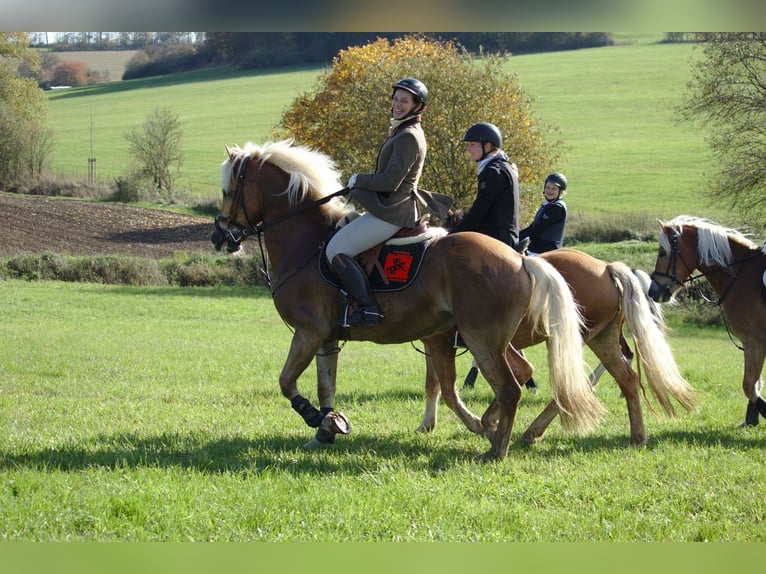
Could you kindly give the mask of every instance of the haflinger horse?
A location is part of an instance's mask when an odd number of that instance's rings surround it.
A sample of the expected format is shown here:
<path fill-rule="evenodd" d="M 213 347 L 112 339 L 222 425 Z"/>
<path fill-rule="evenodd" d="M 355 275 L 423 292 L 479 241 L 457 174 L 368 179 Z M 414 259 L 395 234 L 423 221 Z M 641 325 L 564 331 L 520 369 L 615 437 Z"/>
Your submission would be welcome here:
<path fill-rule="evenodd" d="M 748 400 L 745 419 L 741 426 L 758 425 L 760 415 L 766 417 L 766 402 L 760 395 L 763 384 L 762 374 L 766 350 L 766 255 L 761 248 L 737 230 L 721 226 L 706 219 L 681 214 L 669 221 L 660 221 L 659 248 L 649 294 L 655 301 L 668 301 L 683 287 L 704 276 L 718 297 L 717 304 L 721 308 L 727 327 L 732 335 L 741 341 L 741 348 L 744 352 L 744 372 L 742 388 Z M 697 269 L 701 275 L 693 275 Z"/>
<path fill-rule="evenodd" d="M 433 234 L 415 279 L 404 291 L 375 293 L 384 319 L 376 327 L 345 327 L 338 319 L 343 315 L 344 299 L 338 288 L 323 279 L 319 263 L 323 245 L 350 208 L 333 193 L 340 188 L 339 173 L 333 161 L 326 155 L 287 140 L 229 148 L 221 168 L 223 195 L 221 214 L 217 217 L 211 239 L 217 250 L 237 251 L 245 239 L 254 235 L 266 251 L 273 275 L 270 287 L 277 312 L 294 331 L 287 358 L 279 377 L 280 390 L 309 427 L 318 429 L 311 444 L 330 442 L 350 429 L 347 419 L 334 409 L 339 341 L 364 340 L 385 344 L 422 340 L 440 382 L 440 390 L 447 404 L 470 430 L 489 439 L 490 449 L 476 459 L 483 461 L 505 458 L 522 390 L 513 372 L 531 371 L 531 365 L 515 350 L 506 354 L 508 344 L 525 314 L 548 335 L 548 347 L 551 358 L 551 383 L 565 429 L 582 434 L 593 429 L 605 411 L 589 384 L 582 352 L 579 312 L 563 277 L 543 259 L 526 259 L 500 242 L 479 233 Z M 466 409 L 455 389 L 455 349 L 443 333 L 459 329 L 494 392 L 495 400 L 482 419 Z M 297 380 L 314 358 L 316 362 L 319 410 L 298 392 Z"/>
<path fill-rule="evenodd" d="M 675 417 L 674 399 L 687 410 L 691 410 L 696 402 L 694 390 L 680 374 L 665 336 L 661 310 L 655 310 L 636 272 L 623 262 L 606 262 L 574 249 L 561 249 L 541 254 L 532 259 L 541 259 L 551 264 L 566 280 L 583 315 L 583 340 L 601 362 L 591 379 L 595 385 L 604 368 L 616 381 L 627 404 L 630 431 L 629 444 L 633 446 L 643 446 L 648 438 L 643 419 L 641 400 L 642 394 L 651 412 L 655 411 L 647 400 L 640 378 L 631 365 L 634 354 L 622 333 L 625 322 L 633 336 L 639 363 L 639 372 L 643 371 L 652 393 L 667 415 Z M 429 431 L 436 428 L 439 382 L 433 368 L 427 364 L 426 381 L 426 407 L 419 431 Z M 552 400 L 521 437 L 522 442 L 533 443 L 541 439 L 547 428 L 559 412 L 556 402 Z M 546 337 L 524 318 L 510 342 L 513 348 L 522 349 L 542 342 Z"/>

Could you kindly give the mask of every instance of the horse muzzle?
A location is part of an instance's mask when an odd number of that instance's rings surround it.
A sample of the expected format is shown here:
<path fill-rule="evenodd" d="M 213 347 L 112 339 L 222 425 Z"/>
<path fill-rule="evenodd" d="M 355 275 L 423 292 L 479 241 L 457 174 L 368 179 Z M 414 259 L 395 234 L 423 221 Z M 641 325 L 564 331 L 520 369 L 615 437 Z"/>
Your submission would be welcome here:
<path fill-rule="evenodd" d="M 672 293 L 670 285 L 660 285 L 656 280 L 652 279 L 652 280 L 647 293 L 650 298 L 656 302 L 663 303 L 668 301 L 672 298 Z"/>
<path fill-rule="evenodd" d="M 215 228 L 211 235 L 211 241 L 216 251 L 220 251 L 225 244 L 227 252 L 232 253 L 236 252 L 241 248 L 241 244 L 245 237 L 243 230 L 238 227 L 229 228 L 221 226 L 221 219 L 220 217 L 215 220 Z"/>

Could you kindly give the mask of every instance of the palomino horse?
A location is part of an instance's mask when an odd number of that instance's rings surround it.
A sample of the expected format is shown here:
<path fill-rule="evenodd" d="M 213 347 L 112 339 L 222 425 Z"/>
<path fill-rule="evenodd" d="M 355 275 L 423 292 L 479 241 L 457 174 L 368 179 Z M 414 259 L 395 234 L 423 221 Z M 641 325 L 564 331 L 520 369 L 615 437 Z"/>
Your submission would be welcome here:
<path fill-rule="evenodd" d="M 583 340 L 599 359 L 603 368 L 613 376 L 626 400 L 630 427 L 629 445 L 640 446 L 647 442 L 647 432 L 643 421 L 640 394 L 645 394 L 640 386 L 640 378 L 631 367 L 633 353 L 623 335 L 623 324 L 626 323 L 635 341 L 638 359 L 654 396 L 668 415 L 675 416 L 675 410 L 670 398 L 674 399 L 689 411 L 694 405 L 693 390 L 679 372 L 661 326 L 661 316 L 657 317 L 634 270 L 620 262 L 607 263 L 575 249 L 560 249 L 542 254 L 530 259 L 542 259 L 550 263 L 566 280 L 584 317 Z M 426 382 L 426 408 L 418 431 L 430 431 L 436 426 L 439 385 L 434 369 L 427 365 Z M 532 443 L 540 439 L 560 409 L 553 400 L 523 434 L 522 441 Z M 524 319 L 510 342 L 514 348 L 521 349 L 541 342 L 546 338 Z"/>
<path fill-rule="evenodd" d="M 580 318 L 564 279 L 544 259 L 528 260 L 493 239 L 472 232 L 432 238 L 414 282 L 402 292 L 383 292 L 375 295 L 384 318 L 379 326 L 347 328 L 338 323 L 344 304 L 339 290 L 322 278 L 318 262 L 322 245 L 349 209 L 330 196 L 339 188 L 339 174 L 330 158 L 316 151 L 286 141 L 226 149 L 229 157 L 221 164 L 223 195 L 222 210 L 211 238 L 216 249 L 237 250 L 244 239 L 253 234 L 266 249 L 273 273 L 272 296 L 278 313 L 295 331 L 279 380 L 281 392 L 310 427 L 318 428 L 314 441 L 332 442 L 336 433 L 347 432 L 347 420 L 334 411 L 338 340 L 365 340 L 383 344 L 424 340 L 446 401 L 470 430 L 489 439 L 491 447 L 479 460 L 505 458 L 522 390 L 508 361 L 529 366 L 520 354 L 510 358 L 504 352 L 523 316 L 528 314 L 552 335 L 549 340 L 553 389 L 566 429 L 582 433 L 594 428 L 604 409 L 593 394 L 585 372 L 579 328 Z M 447 339 L 437 335 L 457 328 L 470 346 L 495 394 L 491 417 L 481 419 L 465 409 L 455 389 L 455 351 Z M 319 410 L 299 393 L 296 380 L 316 357 Z"/>
<path fill-rule="evenodd" d="M 718 296 L 717 304 L 721 308 L 727 327 L 733 335 L 741 341 L 744 354 L 744 372 L 742 387 L 748 401 L 744 425 L 757 425 L 760 415 L 766 417 L 766 401 L 759 395 L 763 385 L 762 371 L 766 354 L 766 303 L 763 280 L 766 269 L 766 257 L 761 248 L 738 231 L 721 226 L 702 218 L 682 215 L 666 222 L 660 222 L 659 249 L 649 293 L 655 301 L 667 301 L 682 287 L 704 276 Z M 698 269 L 702 275 L 692 275 Z"/>

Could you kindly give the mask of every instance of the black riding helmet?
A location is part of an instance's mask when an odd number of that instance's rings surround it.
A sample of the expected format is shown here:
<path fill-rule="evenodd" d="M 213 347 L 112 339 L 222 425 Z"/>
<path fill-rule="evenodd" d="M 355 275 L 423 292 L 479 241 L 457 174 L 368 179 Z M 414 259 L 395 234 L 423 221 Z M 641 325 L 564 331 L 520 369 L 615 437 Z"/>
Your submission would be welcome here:
<path fill-rule="evenodd" d="M 555 172 L 548 175 L 545 181 L 546 185 L 549 181 L 552 182 L 559 187 L 561 192 L 564 192 L 567 188 L 568 182 L 566 177 L 563 173 Z"/>
<path fill-rule="evenodd" d="M 494 124 L 486 122 L 481 122 L 473 125 L 466 131 L 462 141 L 473 141 L 483 143 L 488 142 L 498 149 L 502 147 L 503 141 L 501 133 L 499 129 Z"/>
<path fill-rule="evenodd" d="M 428 90 L 425 84 L 421 81 L 415 78 L 405 78 L 400 80 L 392 86 L 393 90 L 392 95 L 398 89 L 402 89 L 412 94 L 414 97 L 416 104 L 420 102 L 424 107 L 427 103 L 428 97 Z"/>

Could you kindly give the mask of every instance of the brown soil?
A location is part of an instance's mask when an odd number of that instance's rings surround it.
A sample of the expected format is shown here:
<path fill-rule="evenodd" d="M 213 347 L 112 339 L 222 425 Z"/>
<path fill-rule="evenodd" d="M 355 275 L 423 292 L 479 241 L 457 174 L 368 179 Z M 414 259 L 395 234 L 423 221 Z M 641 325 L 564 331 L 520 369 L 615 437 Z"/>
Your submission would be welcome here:
<path fill-rule="evenodd" d="M 23 254 L 39 254 L 47 252 L 71 255 L 121 254 L 139 257 L 166 258 L 178 251 L 215 253 L 209 238 L 214 226 L 212 218 L 179 214 L 163 210 L 108 203 L 24 195 L 0 192 L 0 257 L 11 257 Z"/>

